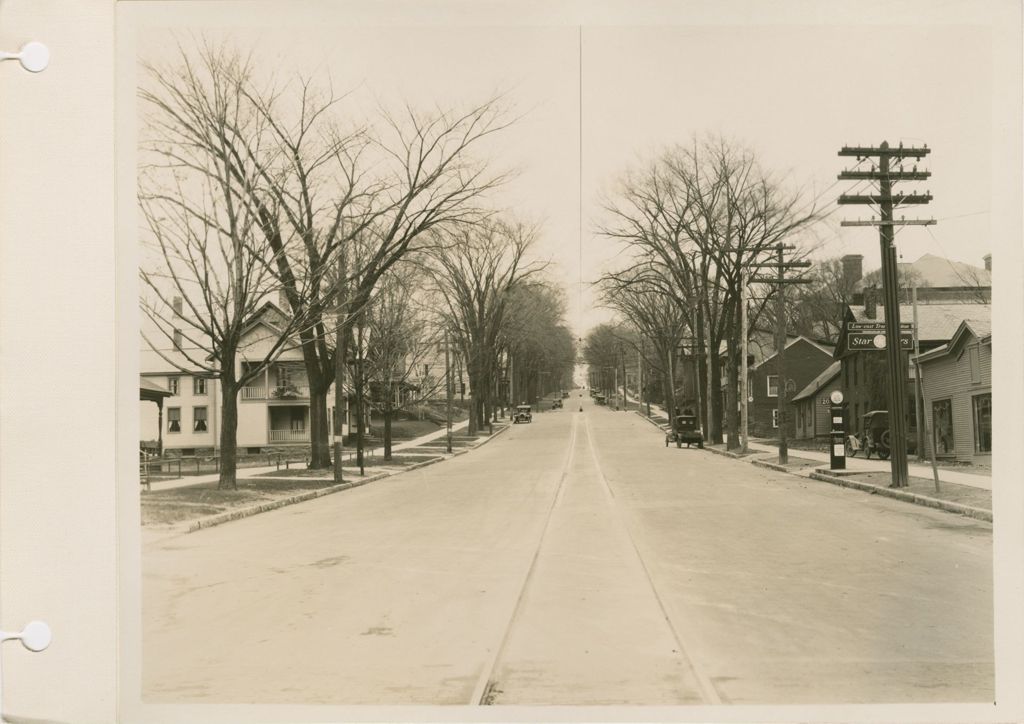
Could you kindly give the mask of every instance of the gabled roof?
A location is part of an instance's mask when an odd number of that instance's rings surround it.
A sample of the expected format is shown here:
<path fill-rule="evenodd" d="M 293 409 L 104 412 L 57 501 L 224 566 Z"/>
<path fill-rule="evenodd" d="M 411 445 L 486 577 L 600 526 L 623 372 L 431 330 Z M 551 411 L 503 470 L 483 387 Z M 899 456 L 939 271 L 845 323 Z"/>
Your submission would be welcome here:
<path fill-rule="evenodd" d="M 790 341 L 785 345 L 785 349 L 787 350 L 801 340 L 806 342 L 826 355 L 832 357 L 834 353 L 834 349 L 829 345 L 823 345 L 803 336 L 797 336 Z M 754 366 L 754 370 L 765 364 L 775 357 L 779 353 L 775 352 Z"/>
<path fill-rule="evenodd" d="M 916 359 L 920 362 L 932 360 L 946 355 L 955 350 L 961 341 L 969 334 L 981 341 L 991 341 L 991 325 L 989 319 L 983 320 L 963 320 L 947 343 L 941 346 L 918 355 Z"/>
<path fill-rule="evenodd" d="M 824 387 L 839 376 L 841 368 L 841 361 L 836 361 L 831 364 L 798 393 L 792 397 L 792 401 L 795 401 L 816 395 L 820 389 Z"/>

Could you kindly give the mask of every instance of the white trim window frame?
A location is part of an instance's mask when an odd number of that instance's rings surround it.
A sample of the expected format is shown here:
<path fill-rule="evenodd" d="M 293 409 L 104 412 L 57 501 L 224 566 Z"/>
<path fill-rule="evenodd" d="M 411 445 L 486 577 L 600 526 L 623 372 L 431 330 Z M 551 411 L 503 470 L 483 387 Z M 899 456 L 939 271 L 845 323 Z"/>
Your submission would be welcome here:
<path fill-rule="evenodd" d="M 208 393 L 207 378 L 200 376 L 193 376 L 193 396 L 206 396 Z"/>
<path fill-rule="evenodd" d="M 208 410 L 207 406 L 195 406 L 193 409 L 193 432 L 200 433 L 204 433 L 208 431 Z"/>
<path fill-rule="evenodd" d="M 167 407 L 167 430 L 168 434 L 177 434 L 181 433 L 181 407 Z"/>
<path fill-rule="evenodd" d="M 779 420 L 778 415 L 779 411 L 776 407 L 771 410 L 772 424 L 772 429 L 778 429 L 779 425 Z"/>
<path fill-rule="evenodd" d="M 770 398 L 777 398 L 779 393 L 779 375 L 766 375 L 766 396 Z M 772 384 L 774 379 L 774 385 Z"/>

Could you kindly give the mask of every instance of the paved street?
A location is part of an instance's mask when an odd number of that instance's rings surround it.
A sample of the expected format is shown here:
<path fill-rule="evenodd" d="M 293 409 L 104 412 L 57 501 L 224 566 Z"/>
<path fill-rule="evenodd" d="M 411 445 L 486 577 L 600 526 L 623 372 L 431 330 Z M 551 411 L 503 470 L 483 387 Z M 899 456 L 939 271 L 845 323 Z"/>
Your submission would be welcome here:
<path fill-rule="evenodd" d="M 827 703 L 987 701 L 993 697 L 991 525 L 772 471 L 701 451 L 665 447 L 659 431 L 636 415 L 596 407 L 574 393 L 562 411 L 541 413 L 470 454 L 361 487 L 188 535 L 152 542 L 144 552 L 144 693 L 147 700 L 216 703 L 455 704 L 568 704 Z"/>

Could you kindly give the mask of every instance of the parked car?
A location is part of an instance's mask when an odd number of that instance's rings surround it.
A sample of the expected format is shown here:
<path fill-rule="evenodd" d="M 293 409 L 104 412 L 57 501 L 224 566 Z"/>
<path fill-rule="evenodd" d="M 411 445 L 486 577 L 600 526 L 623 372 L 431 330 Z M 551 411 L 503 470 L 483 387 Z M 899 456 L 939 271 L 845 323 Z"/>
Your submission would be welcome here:
<path fill-rule="evenodd" d="M 884 460 L 888 458 L 890 454 L 891 433 L 889 429 L 888 410 L 875 410 L 862 415 L 863 425 L 863 432 L 859 434 L 852 434 L 848 436 L 846 444 L 846 452 L 848 457 L 854 457 L 858 451 L 864 451 L 866 459 L 870 459 L 872 453 L 876 454 L 878 458 Z"/>
<path fill-rule="evenodd" d="M 563 405 L 562 398 L 558 398 L 552 401 L 552 409 L 562 409 Z"/>
<path fill-rule="evenodd" d="M 679 415 L 675 419 L 671 427 L 666 433 L 665 443 L 666 447 L 672 442 L 675 442 L 678 449 L 685 442 L 689 448 L 692 444 L 696 444 L 698 448 L 703 449 L 703 439 L 702 430 L 695 415 Z"/>
<path fill-rule="evenodd" d="M 530 405 L 517 405 L 513 419 L 513 424 L 526 423 L 532 422 L 532 413 Z"/>

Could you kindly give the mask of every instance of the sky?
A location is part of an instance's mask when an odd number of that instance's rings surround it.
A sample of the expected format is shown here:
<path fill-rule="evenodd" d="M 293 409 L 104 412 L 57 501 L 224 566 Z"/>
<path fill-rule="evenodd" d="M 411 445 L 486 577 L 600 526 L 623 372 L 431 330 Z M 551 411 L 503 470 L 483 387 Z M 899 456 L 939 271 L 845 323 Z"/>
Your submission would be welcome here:
<path fill-rule="evenodd" d="M 353 5 L 299 4 L 303 11 L 283 15 L 281 4 L 253 3 L 152 3 L 130 3 L 123 16 L 136 25 L 137 56 L 151 61 L 169 57 L 177 40 L 204 33 L 256 50 L 259 67 L 282 78 L 298 72 L 326 80 L 350 94 L 343 105 L 356 121 L 378 106 L 459 107 L 501 93 L 515 123 L 480 150 L 499 168 L 516 170 L 516 176 L 487 202 L 541 228 L 535 255 L 553 261 L 549 276 L 567 290 L 569 324 L 580 334 L 610 315 L 598 305 L 588 286 L 602 271 L 629 261 L 599 233 L 602 197 L 614 196 L 618 178 L 665 147 L 707 134 L 721 135 L 753 150 L 765 169 L 833 214 L 814 233 L 821 246 L 817 258 L 862 253 L 866 272 L 880 265 L 877 232 L 871 228 L 839 228 L 839 220 L 865 214 L 864 207 L 836 207 L 835 198 L 855 184 L 836 181 L 847 160 L 835 155 L 843 144 L 927 144 L 934 151 L 923 164 L 934 176 L 912 188 L 932 191 L 934 202 L 909 213 L 939 219 L 935 227 L 907 227 L 896 238 L 904 262 L 930 253 L 981 266 L 983 255 L 992 251 L 993 128 L 994 73 L 989 28 L 961 12 L 945 22 L 883 25 L 862 17 L 859 24 L 844 22 L 838 4 L 817 3 L 817 13 L 749 17 L 733 12 L 716 15 L 710 4 L 661 3 L 661 23 L 638 24 L 621 12 L 589 22 L 570 13 L 529 13 L 491 12 L 452 3 L 439 15 L 409 14 L 340 11 Z"/>

